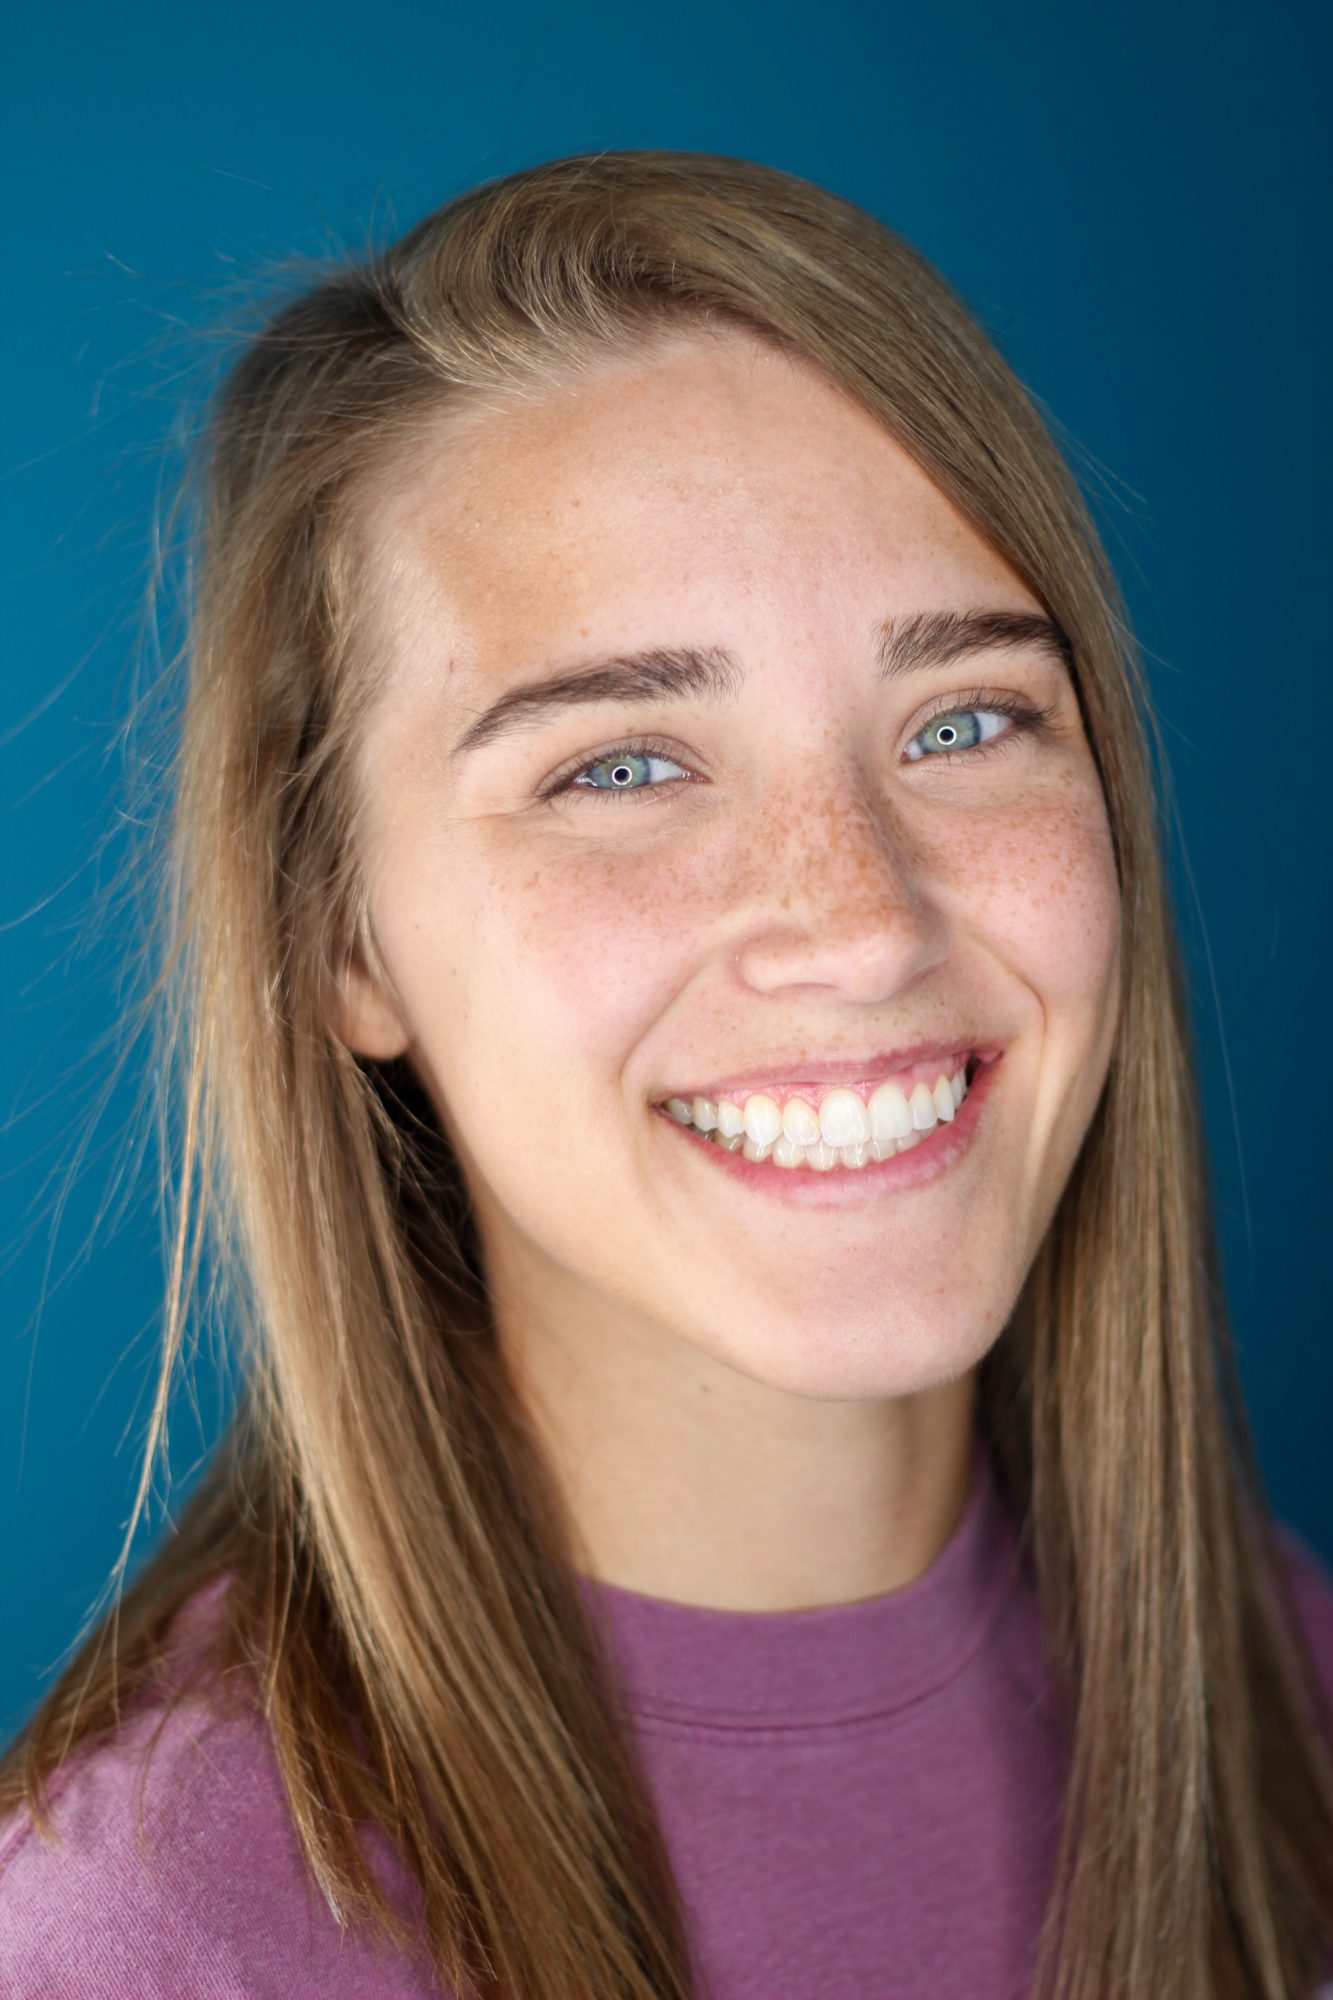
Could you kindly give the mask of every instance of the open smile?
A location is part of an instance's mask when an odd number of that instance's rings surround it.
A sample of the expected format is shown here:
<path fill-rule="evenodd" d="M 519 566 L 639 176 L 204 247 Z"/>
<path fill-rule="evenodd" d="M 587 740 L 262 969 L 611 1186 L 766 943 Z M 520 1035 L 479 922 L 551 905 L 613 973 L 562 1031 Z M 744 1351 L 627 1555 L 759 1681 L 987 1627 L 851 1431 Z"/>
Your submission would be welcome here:
<path fill-rule="evenodd" d="M 743 1185 L 797 1205 L 840 1206 L 923 1185 L 939 1177 L 967 1152 L 1002 1059 L 967 1056 L 950 1074 L 942 1067 L 932 1082 L 925 1074 L 801 1095 L 780 1089 L 749 1094 L 744 1101 L 672 1098 L 656 1108 L 694 1150 Z"/>

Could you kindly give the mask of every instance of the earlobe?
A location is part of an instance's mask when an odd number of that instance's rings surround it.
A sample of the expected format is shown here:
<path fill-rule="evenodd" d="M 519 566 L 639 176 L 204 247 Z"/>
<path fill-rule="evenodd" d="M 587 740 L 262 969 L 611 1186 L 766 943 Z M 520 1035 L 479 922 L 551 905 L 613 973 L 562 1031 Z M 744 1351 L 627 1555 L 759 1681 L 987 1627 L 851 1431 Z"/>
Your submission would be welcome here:
<path fill-rule="evenodd" d="M 378 1060 L 390 1060 L 402 1055 L 409 1045 L 410 1037 L 395 1006 L 384 989 L 359 962 L 349 961 L 343 969 L 338 1009 L 337 1030 L 339 1036 L 353 1053 Z"/>

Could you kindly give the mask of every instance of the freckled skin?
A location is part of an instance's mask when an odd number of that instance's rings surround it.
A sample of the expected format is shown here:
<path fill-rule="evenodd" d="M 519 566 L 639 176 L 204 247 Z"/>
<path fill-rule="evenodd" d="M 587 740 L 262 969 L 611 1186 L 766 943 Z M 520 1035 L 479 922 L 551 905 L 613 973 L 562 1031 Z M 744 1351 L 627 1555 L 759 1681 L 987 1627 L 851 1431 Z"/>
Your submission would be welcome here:
<path fill-rule="evenodd" d="M 892 612 L 1043 608 L 887 433 L 814 370 L 734 334 L 676 339 L 547 397 L 457 425 L 378 502 L 366 530 L 381 575 L 385 680 L 363 749 L 372 915 L 393 988 L 352 976 L 340 1029 L 365 1054 L 410 1053 L 459 1149 L 473 1192 L 502 1341 L 571 1492 L 591 1567 L 628 1587 L 723 1606 L 774 1609 L 867 1596 L 919 1575 L 953 1529 L 966 1492 L 975 1365 L 1003 1328 L 1098 1102 L 1112 1049 L 1119 975 L 1120 907 L 1109 824 L 1071 682 L 1041 651 L 998 651 L 881 687 L 873 674 L 874 625 Z M 735 1186 L 649 1108 L 654 1099 L 801 1046 L 830 1058 L 969 1029 L 1009 1045 L 973 1149 L 936 1183 L 854 1209 L 794 1212 Z M 574 709 L 450 764 L 447 752 L 469 720 L 505 689 L 596 653 L 684 644 L 728 646 L 748 670 L 736 704 Z M 977 687 L 1057 704 L 1051 730 L 945 763 L 904 757 L 943 698 Z M 650 798 L 539 797 L 539 786 L 565 765 L 593 763 L 638 734 L 655 739 L 675 781 Z"/>

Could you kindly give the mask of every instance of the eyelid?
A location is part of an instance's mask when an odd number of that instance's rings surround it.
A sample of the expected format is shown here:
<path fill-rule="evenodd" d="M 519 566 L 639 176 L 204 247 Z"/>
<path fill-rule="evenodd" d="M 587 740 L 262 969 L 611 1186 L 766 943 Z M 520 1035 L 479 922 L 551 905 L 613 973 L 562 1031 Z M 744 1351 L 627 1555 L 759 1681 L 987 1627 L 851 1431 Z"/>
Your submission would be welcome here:
<path fill-rule="evenodd" d="M 910 735 L 909 742 L 932 720 L 941 713 L 966 712 L 975 709 L 998 709 L 1004 713 L 1008 704 L 1021 710 L 1050 714 L 1056 705 L 1052 702 L 1044 707 L 1017 689 L 977 688 L 971 690 L 939 697 L 928 704 Z"/>

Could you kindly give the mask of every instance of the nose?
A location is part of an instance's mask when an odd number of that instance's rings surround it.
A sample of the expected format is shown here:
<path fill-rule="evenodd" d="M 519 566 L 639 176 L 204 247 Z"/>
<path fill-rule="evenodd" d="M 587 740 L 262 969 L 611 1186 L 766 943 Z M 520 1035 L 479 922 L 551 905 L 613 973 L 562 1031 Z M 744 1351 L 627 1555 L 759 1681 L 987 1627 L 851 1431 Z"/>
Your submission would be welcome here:
<path fill-rule="evenodd" d="M 791 984 L 832 988 L 853 1001 L 872 1003 L 891 997 L 948 957 L 949 933 L 945 913 L 930 897 L 924 859 L 902 824 L 882 801 L 873 801 L 857 788 L 836 795 L 770 810 L 756 841 L 749 922 L 736 955 L 736 970 L 750 989 L 767 995 Z"/>

